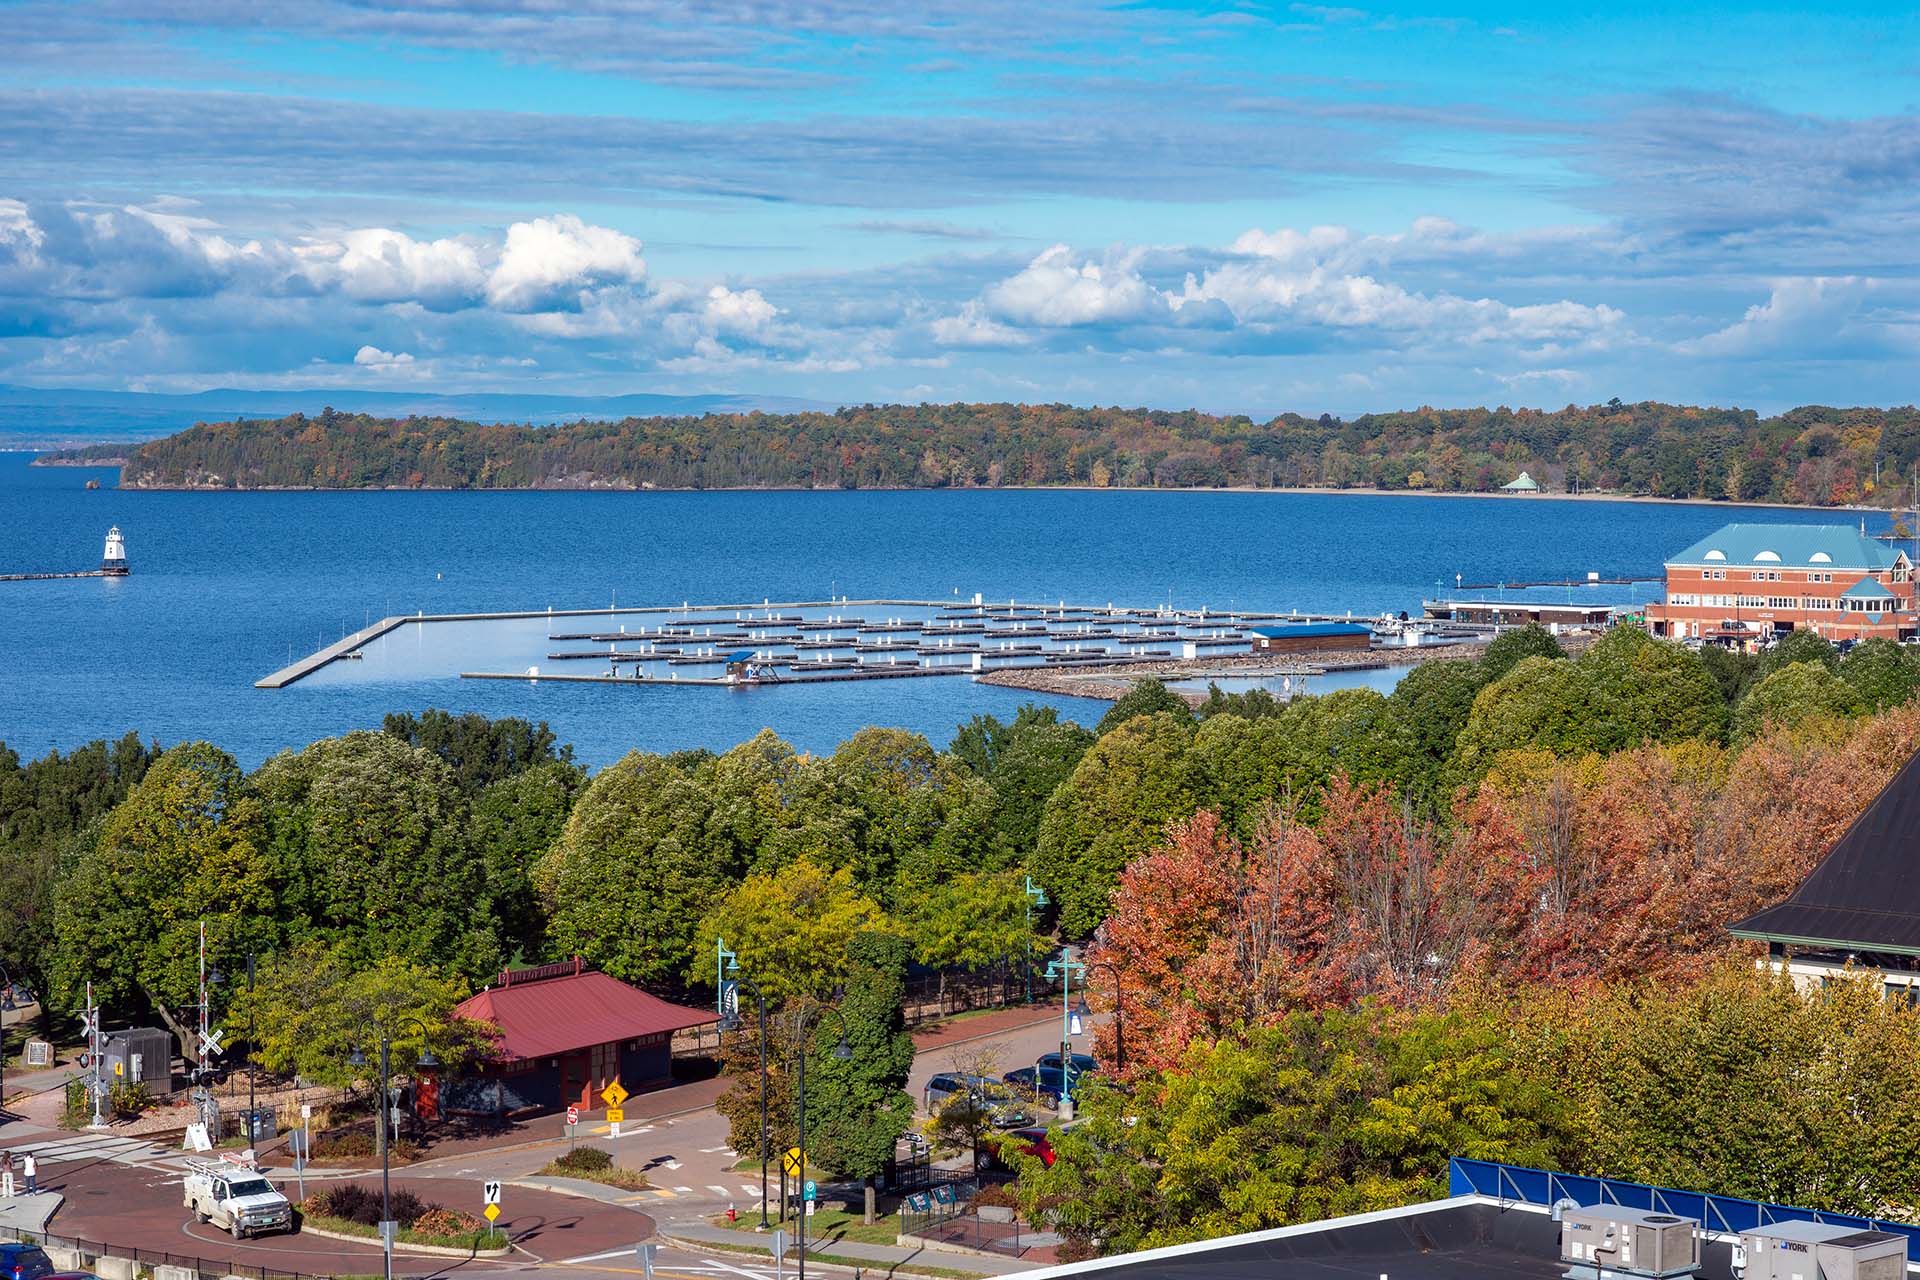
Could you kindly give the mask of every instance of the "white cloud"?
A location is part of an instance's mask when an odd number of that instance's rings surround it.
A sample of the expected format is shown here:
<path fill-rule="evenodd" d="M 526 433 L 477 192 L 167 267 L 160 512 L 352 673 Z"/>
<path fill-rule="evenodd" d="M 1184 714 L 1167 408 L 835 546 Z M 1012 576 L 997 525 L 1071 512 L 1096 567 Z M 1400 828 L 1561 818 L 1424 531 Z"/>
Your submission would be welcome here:
<path fill-rule="evenodd" d="M 561 214 L 511 225 L 500 257 L 487 282 L 486 293 L 489 303 L 503 310 L 525 312 L 579 309 L 582 294 L 605 285 L 639 286 L 645 280 L 646 268 L 639 241 L 613 229 L 586 224 L 575 215 Z"/>
<path fill-rule="evenodd" d="M 336 283 L 349 298 L 368 303 L 415 301 L 433 310 L 453 310 L 476 304 L 486 288 L 486 275 L 476 245 L 455 238 L 421 242 L 384 227 L 347 231 L 338 241 L 318 241 L 306 247 L 305 256 L 316 264 L 316 277 Z"/>
<path fill-rule="evenodd" d="M 734 291 L 716 284 L 708 292 L 702 311 L 705 321 L 715 331 L 751 337 L 764 335 L 779 312 L 756 288 Z"/>
<path fill-rule="evenodd" d="M 932 322 L 931 331 L 936 342 L 949 346 L 986 348 L 1019 346 L 1029 342 L 1028 337 L 1016 329 L 993 319 L 978 300 L 968 300 L 956 315 L 939 317 Z"/>
<path fill-rule="evenodd" d="M 1750 306 L 1739 321 L 1699 338 L 1675 345 L 1682 354 L 1721 357 L 1740 357 L 1805 354 L 1830 350 L 1837 344 L 1858 346 L 1852 323 L 1867 298 L 1880 285 L 1878 280 L 1853 276 L 1834 277 L 1798 277 L 1774 282 L 1767 302 Z"/>
<path fill-rule="evenodd" d="M 358 366 L 380 369 L 388 369 L 415 363 L 415 358 L 411 353 L 386 351 L 371 345 L 364 345 L 359 348 L 354 357 L 353 363 Z"/>
<path fill-rule="evenodd" d="M 992 313 L 1017 323 L 1046 327 L 1061 327 L 1134 321 L 1165 310 L 1165 299 L 1137 273 L 1141 251 L 1110 252 L 1103 262 L 1076 259 L 1071 247 L 1058 243 L 1037 256 L 1024 270 L 989 289 L 983 297 Z"/>

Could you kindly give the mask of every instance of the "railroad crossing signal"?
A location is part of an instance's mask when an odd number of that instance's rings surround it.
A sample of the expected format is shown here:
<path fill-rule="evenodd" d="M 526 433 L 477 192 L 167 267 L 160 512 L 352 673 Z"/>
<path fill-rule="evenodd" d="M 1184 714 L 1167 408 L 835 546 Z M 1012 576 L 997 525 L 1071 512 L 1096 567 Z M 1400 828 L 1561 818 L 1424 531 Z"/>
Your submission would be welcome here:
<path fill-rule="evenodd" d="M 200 1034 L 200 1050 L 203 1055 L 210 1057 L 219 1055 L 223 1051 L 221 1043 L 224 1035 L 223 1031 L 217 1028 Z"/>
<path fill-rule="evenodd" d="M 90 1010 L 78 1016 L 82 1026 L 82 1036 L 91 1037 L 98 1034 L 99 1028 L 98 1014 L 97 1010 Z"/>
<path fill-rule="evenodd" d="M 791 1147 L 783 1154 L 783 1168 L 788 1177 L 798 1177 L 801 1172 L 801 1152 L 799 1147 Z"/>

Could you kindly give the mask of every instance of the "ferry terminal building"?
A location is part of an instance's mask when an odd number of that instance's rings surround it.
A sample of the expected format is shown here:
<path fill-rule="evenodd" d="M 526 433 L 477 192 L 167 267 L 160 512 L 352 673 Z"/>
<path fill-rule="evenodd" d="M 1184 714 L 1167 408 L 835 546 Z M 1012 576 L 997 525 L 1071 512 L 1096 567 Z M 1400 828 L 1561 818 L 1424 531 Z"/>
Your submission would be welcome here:
<path fill-rule="evenodd" d="M 1666 560 L 1664 600 L 1647 608 L 1647 625 L 1655 636 L 1741 645 L 1765 642 L 1794 630 L 1810 630 L 1830 640 L 1905 639 L 1920 633 L 1920 616 L 1916 616 L 1913 564 L 1905 550 L 1847 525 L 1731 523 Z"/>

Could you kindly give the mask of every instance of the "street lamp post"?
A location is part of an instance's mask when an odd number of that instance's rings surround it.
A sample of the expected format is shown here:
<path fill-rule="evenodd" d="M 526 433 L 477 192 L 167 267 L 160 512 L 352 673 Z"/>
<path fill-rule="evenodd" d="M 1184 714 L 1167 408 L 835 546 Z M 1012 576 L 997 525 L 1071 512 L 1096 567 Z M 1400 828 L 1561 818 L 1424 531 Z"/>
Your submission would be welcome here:
<path fill-rule="evenodd" d="M 1026 941 L 1026 971 L 1027 1003 L 1031 1005 L 1033 1000 L 1032 924 L 1035 907 L 1044 908 L 1049 904 L 1043 889 L 1033 883 L 1030 874 L 1024 878 L 1024 891 L 1027 900 L 1025 913 L 1027 934 Z"/>
<path fill-rule="evenodd" d="M 252 1152 L 257 1136 L 256 1083 L 256 1069 L 255 1064 L 257 1049 L 255 1030 L 255 982 L 256 956 L 250 952 L 247 961 L 248 1003 L 248 1072 L 249 1102 L 247 1124 L 247 1149 Z"/>
<path fill-rule="evenodd" d="M 736 957 L 722 947 L 720 952 L 725 961 L 721 970 L 723 989 L 721 994 L 722 1032 L 737 1030 L 740 1024 L 737 1007 L 737 996 L 732 1008 L 727 1007 L 723 983 L 729 980 L 746 987 L 755 997 L 758 1009 L 760 1122 L 758 1141 L 761 1179 L 760 1224 L 763 1231 L 770 1227 L 767 1214 L 768 1193 L 769 1137 L 766 1003 L 760 988 L 749 978 L 740 975 Z"/>
<path fill-rule="evenodd" d="M 5 1070 L 7 1050 L 6 1037 L 5 1012 L 14 1008 L 14 983 L 10 972 L 4 965 L 0 965 L 0 991 L 5 993 L 0 999 L 0 1124 L 4 1124 L 6 1119 L 5 1104 Z"/>
<path fill-rule="evenodd" d="M 798 1066 L 796 1076 L 796 1087 L 798 1098 L 798 1125 L 797 1144 L 800 1154 L 798 1175 L 804 1184 L 807 1174 L 806 1151 L 806 1109 L 805 1068 L 811 1019 L 816 1027 L 818 1018 L 830 1014 L 839 1023 L 840 1038 L 832 1051 L 833 1058 L 843 1061 L 851 1059 L 853 1055 L 848 1039 L 847 1024 L 838 1009 L 830 1005 L 821 1005 L 810 1012 L 803 1009 L 798 1016 Z M 806 1248 L 806 1214 L 803 1206 L 797 1226 L 799 1280 L 805 1280 Z"/>
<path fill-rule="evenodd" d="M 1073 1014 L 1071 998 L 1073 976 L 1076 972 L 1084 976 L 1087 966 L 1074 958 L 1074 948 L 1069 945 L 1063 947 L 1060 957 L 1049 961 L 1045 974 L 1048 979 L 1059 979 L 1062 983 L 1062 1030 L 1061 1053 L 1062 1084 L 1059 1106 L 1059 1116 L 1064 1121 L 1072 1121 L 1074 1112 L 1071 1091 L 1071 1041 Z"/>
<path fill-rule="evenodd" d="M 382 1213 L 381 1232 L 383 1248 L 384 1280 L 393 1280 L 393 1234 L 395 1229 L 391 1219 L 390 1170 L 392 1127 L 388 1123 L 391 1040 L 387 1030 L 376 1020 L 372 1025 L 378 1044 L 378 1060 L 380 1096 L 376 1117 L 376 1127 L 382 1154 Z M 410 1015 L 401 1015 L 398 1021 L 415 1025 L 421 1030 L 423 1047 L 415 1067 L 435 1067 L 439 1064 L 426 1043 L 430 1031 L 421 1020 Z M 349 1065 L 361 1069 L 368 1065 L 368 1058 L 356 1045 L 350 1053 Z"/>

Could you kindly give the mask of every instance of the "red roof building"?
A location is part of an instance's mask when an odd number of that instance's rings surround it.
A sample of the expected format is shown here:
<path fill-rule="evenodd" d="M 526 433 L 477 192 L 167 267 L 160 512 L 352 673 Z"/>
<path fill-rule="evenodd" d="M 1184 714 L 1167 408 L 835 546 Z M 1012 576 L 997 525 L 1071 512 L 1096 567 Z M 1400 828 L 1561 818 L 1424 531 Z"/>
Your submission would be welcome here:
<path fill-rule="evenodd" d="M 475 1076 L 446 1083 L 443 1093 L 443 1109 L 452 1112 L 490 1114 L 559 1110 L 571 1104 L 590 1110 L 602 1105 L 601 1093 L 616 1081 L 633 1093 L 671 1081 L 671 1037 L 678 1031 L 717 1022 L 718 1014 L 673 1004 L 583 965 L 577 957 L 572 961 L 529 969 L 503 971 L 495 984 L 458 1005 L 455 1015 L 494 1027 L 498 1055 Z"/>

